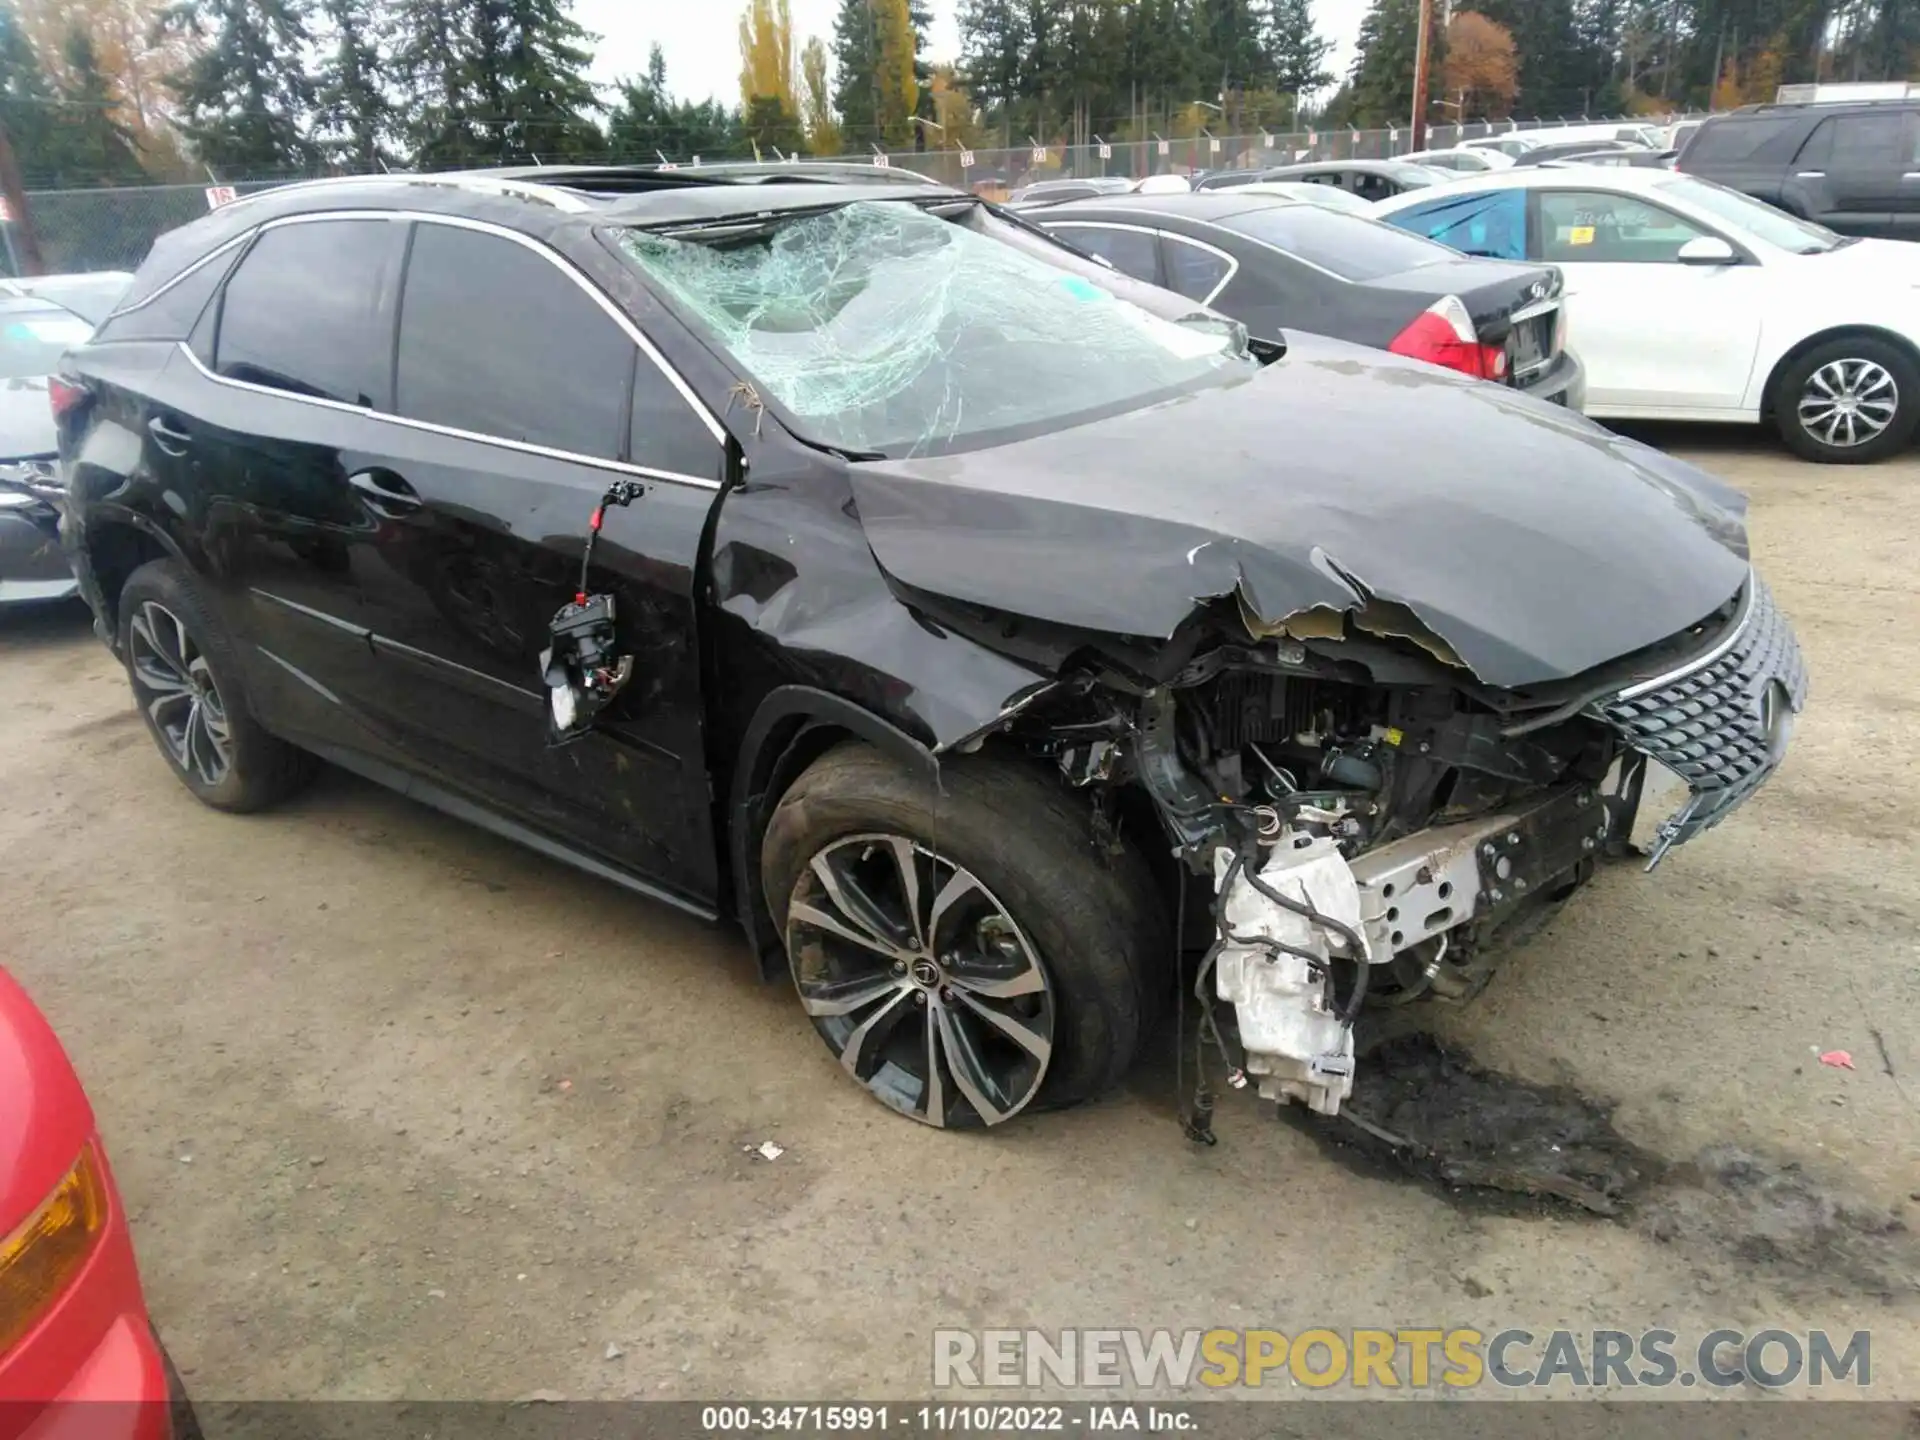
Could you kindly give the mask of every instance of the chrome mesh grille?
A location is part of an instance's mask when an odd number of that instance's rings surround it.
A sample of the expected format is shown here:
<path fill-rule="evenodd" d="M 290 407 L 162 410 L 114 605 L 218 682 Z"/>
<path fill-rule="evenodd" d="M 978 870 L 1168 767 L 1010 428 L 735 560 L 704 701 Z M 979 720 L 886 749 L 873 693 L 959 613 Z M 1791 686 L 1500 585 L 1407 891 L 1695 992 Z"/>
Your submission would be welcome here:
<path fill-rule="evenodd" d="M 1794 632 L 1757 573 L 1748 580 L 1752 591 L 1739 632 L 1725 650 L 1704 664 L 1646 692 L 1598 702 L 1592 712 L 1612 726 L 1628 744 L 1684 779 L 1694 794 L 1686 807 L 1663 826 L 1657 853 L 1711 826 L 1758 788 L 1782 758 L 1794 715 L 1804 706 L 1808 675 Z"/>

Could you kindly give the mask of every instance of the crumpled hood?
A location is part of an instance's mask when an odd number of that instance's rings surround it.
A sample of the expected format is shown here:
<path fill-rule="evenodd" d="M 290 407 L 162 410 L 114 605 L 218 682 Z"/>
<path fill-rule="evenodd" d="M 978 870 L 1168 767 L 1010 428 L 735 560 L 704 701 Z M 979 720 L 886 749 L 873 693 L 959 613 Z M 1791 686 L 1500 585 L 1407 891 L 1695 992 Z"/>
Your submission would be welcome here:
<path fill-rule="evenodd" d="M 1704 472 L 1510 389 L 1318 336 L 1290 335 L 1290 353 L 1247 382 L 1009 445 L 951 455 L 853 464 L 851 483 L 867 538 L 883 570 L 912 588 L 1038 619 L 1134 636 L 1169 637 L 1201 601 L 1237 593 L 1249 620 L 1263 628 L 1315 634 L 1311 623 L 1379 601 L 1406 606 L 1485 683 L 1510 688 L 1567 677 L 1674 635 L 1710 613 L 1737 591 L 1747 573 L 1743 496 Z"/>
<path fill-rule="evenodd" d="M 53 454 L 57 448 L 57 430 L 52 416 L 45 377 L 0 380 L 0 461 Z"/>

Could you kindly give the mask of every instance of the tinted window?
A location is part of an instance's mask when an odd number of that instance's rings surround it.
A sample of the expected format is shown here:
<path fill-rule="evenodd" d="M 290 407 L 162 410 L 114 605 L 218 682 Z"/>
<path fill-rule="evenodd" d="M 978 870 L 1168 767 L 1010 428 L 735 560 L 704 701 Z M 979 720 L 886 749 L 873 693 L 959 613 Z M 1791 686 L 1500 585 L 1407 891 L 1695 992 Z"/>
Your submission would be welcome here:
<path fill-rule="evenodd" d="M 396 401 L 400 415 L 461 430 L 604 458 L 621 458 L 627 427 L 627 398 L 633 381 L 636 348 L 624 332 L 580 286 L 540 254 L 512 240 L 448 225 L 422 222 L 415 229 L 402 299 Z"/>
<path fill-rule="evenodd" d="M 1559 263 L 1674 263 L 1682 246 L 1707 232 L 1670 211 L 1635 197 L 1594 192 L 1544 191 L 1539 193 L 1541 259 Z"/>
<path fill-rule="evenodd" d="M 399 227 L 385 220 L 342 220 L 289 224 L 266 230 L 246 253 L 227 285 L 221 304 L 215 368 L 222 375 L 299 394 L 370 406 L 386 406 L 391 360 L 391 306 Z"/>
<path fill-rule="evenodd" d="M 1444 247 L 1373 221 L 1305 204 L 1276 206 L 1250 211 L 1221 219 L 1218 223 L 1225 228 L 1269 245 L 1348 280 L 1363 281 L 1455 258 Z"/>
<path fill-rule="evenodd" d="M 1840 164 L 1873 165 L 1900 163 L 1908 154 L 1909 117 L 1900 113 L 1884 113 L 1834 117 L 1822 124 L 1822 129 L 1832 128 L 1832 158 Z"/>
<path fill-rule="evenodd" d="M 717 480 L 721 447 L 681 394 L 650 359 L 642 356 L 637 363 L 633 393 L 629 458 L 634 464 Z"/>
<path fill-rule="evenodd" d="M 48 305 L 0 309 L 0 379 L 11 380 L 42 377 L 54 372 L 62 355 L 68 350 L 87 341 L 92 331 L 85 321 L 63 309 Z M 42 396 L 39 407 L 44 411 L 46 402 Z"/>
<path fill-rule="evenodd" d="M 1520 260 L 1526 257 L 1525 190 L 1501 189 L 1464 194 L 1452 193 L 1443 198 L 1401 210 L 1388 217 L 1392 224 L 1410 230 L 1468 254 L 1499 259 Z"/>
<path fill-rule="evenodd" d="M 1167 264 L 1169 287 L 1189 299 L 1206 301 L 1232 270 L 1232 263 L 1221 254 L 1170 234 L 1163 233 L 1162 242 Z"/>
<path fill-rule="evenodd" d="M 1049 228 L 1076 247 L 1107 260 L 1122 273 L 1150 283 L 1158 283 L 1158 263 L 1154 235 L 1144 231 L 1083 225 L 1062 225 Z"/>
<path fill-rule="evenodd" d="M 1703 162 L 1725 164 L 1737 163 L 1755 158 L 1757 152 L 1771 141 L 1782 136 L 1802 122 L 1797 115 L 1744 117 L 1740 119 L 1706 123 L 1689 144 L 1687 158 L 1690 163 Z"/>
<path fill-rule="evenodd" d="M 240 246 L 209 260 L 179 279 L 140 308 L 110 318 L 99 332 L 100 338 L 118 340 L 185 340 L 192 331 L 214 293 L 240 253 Z"/>

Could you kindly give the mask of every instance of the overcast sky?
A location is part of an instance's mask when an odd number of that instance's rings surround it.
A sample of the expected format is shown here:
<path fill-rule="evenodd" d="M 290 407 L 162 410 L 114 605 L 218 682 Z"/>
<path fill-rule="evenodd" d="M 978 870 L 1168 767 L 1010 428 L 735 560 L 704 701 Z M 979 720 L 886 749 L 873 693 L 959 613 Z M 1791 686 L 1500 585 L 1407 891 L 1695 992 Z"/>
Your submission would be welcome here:
<path fill-rule="evenodd" d="M 650 44 L 657 41 L 663 46 L 670 89 L 680 98 L 695 100 L 716 96 L 729 104 L 738 102 L 739 62 L 737 28 L 743 0 L 574 0 L 574 17 L 600 40 L 592 78 L 603 83 L 643 73 Z M 1366 0 L 1310 0 L 1319 31 L 1337 43 L 1329 68 L 1340 74 L 1345 72 Z M 818 35 L 829 43 L 839 0 L 790 0 L 796 53 L 809 35 Z M 959 45 L 955 18 L 959 0 L 930 0 L 934 19 L 927 50 L 934 61 L 954 59 Z"/>

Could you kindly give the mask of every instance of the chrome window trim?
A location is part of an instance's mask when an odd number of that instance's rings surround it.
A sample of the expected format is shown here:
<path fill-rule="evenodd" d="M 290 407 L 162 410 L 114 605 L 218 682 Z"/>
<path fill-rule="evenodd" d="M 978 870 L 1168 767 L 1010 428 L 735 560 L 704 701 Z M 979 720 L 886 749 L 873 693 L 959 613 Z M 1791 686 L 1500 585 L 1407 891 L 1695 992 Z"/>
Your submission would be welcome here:
<path fill-rule="evenodd" d="M 1739 617 L 1719 642 L 1706 652 L 1674 669 L 1616 692 L 1611 700 L 1628 700 L 1673 683 L 1711 664 L 1722 656 L 1739 640 L 1751 620 L 1757 587 L 1750 569 L 1745 586 L 1745 594 Z"/>
<path fill-rule="evenodd" d="M 1209 306 L 1232 280 L 1239 267 L 1237 259 L 1223 250 L 1207 243 L 1175 232 L 1141 224 L 1075 218 L 1070 216 L 1060 218 L 1050 225 L 1044 220 L 1037 222 L 1048 231 L 1076 228 L 1125 231 L 1192 245 L 1227 261 L 1229 268 L 1222 280 L 1202 298 L 1192 302 Z"/>
<path fill-rule="evenodd" d="M 248 241 L 254 232 L 250 230 L 233 237 L 197 260 L 152 292 L 135 303 L 116 308 L 103 319 L 99 328 L 103 328 L 109 321 L 145 308 L 214 260 Z"/>
<path fill-rule="evenodd" d="M 548 261 L 592 299 L 642 351 L 702 421 L 717 444 L 724 445 L 728 436 L 718 419 L 632 320 L 590 279 L 562 255 L 543 242 L 508 227 L 471 218 L 416 211 L 360 208 L 348 210 L 311 212 L 269 219 L 250 233 L 259 233 L 287 225 L 347 219 L 379 218 L 444 225 L 491 235 L 514 242 Z"/>
<path fill-rule="evenodd" d="M 1214 245 L 1170 230 L 1156 231 L 1164 241 L 1193 246 L 1225 260 L 1229 268 L 1218 284 L 1196 303 L 1210 306 L 1217 297 L 1231 282 L 1240 267 L 1237 258 Z"/>
<path fill-rule="evenodd" d="M 184 342 L 174 342 L 177 348 L 203 377 L 216 384 L 299 404 L 309 405 L 422 431 L 499 447 L 522 453 L 656 480 L 717 491 L 723 487 L 721 481 L 612 460 L 459 429 L 320 397 L 303 395 L 215 374 Z"/>

